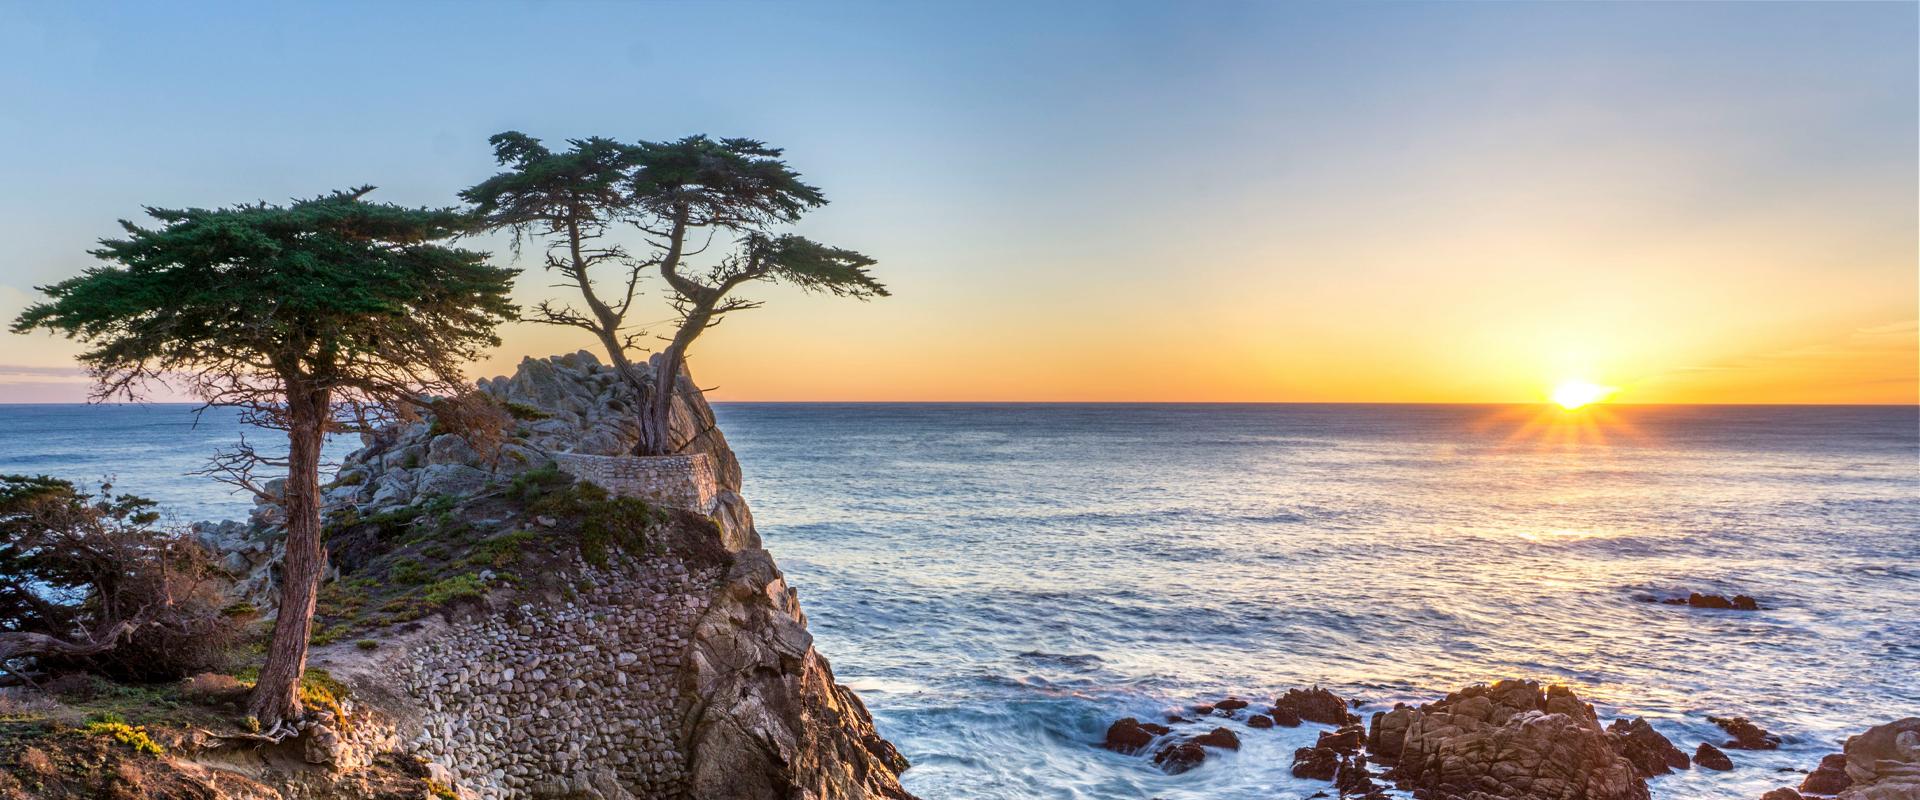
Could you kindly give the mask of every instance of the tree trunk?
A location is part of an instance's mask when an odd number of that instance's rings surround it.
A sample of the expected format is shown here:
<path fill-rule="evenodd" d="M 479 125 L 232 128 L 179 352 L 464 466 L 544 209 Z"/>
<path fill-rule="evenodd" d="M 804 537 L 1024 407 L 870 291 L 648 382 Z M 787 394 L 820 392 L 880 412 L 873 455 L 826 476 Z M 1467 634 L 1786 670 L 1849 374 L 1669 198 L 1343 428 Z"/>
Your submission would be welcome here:
<path fill-rule="evenodd" d="M 285 553 L 280 584 L 281 595 L 272 639 L 249 705 L 249 713 L 268 729 L 298 718 L 303 710 L 297 693 L 304 672 L 317 595 L 325 558 L 321 541 L 318 469 L 330 399 L 326 390 L 289 390 L 289 468 L 282 501 L 286 519 Z"/>
<path fill-rule="evenodd" d="M 686 350 L 711 322 L 711 306 L 698 304 L 684 319 L 669 346 L 664 350 L 660 368 L 655 371 L 653 391 L 642 419 L 641 455 L 671 455 L 678 449 L 672 440 L 671 421 L 679 374 L 685 362 Z"/>

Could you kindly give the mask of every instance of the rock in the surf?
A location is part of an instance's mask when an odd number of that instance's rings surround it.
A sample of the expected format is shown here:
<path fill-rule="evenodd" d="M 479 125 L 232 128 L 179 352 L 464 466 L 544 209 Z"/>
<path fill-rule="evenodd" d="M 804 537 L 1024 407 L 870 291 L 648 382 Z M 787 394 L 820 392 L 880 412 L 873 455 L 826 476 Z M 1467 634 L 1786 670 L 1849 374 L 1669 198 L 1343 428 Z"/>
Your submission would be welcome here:
<path fill-rule="evenodd" d="M 1189 739 L 1192 743 L 1204 746 L 1225 749 L 1238 750 L 1241 744 L 1237 735 L 1229 729 L 1222 727 L 1217 727 L 1208 733 Z"/>
<path fill-rule="evenodd" d="M 1154 763 L 1170 774 L 1180 774 L 1195 768 L 1205 761 L 1207 755 L 1204 748 L 1190 741 L 1168 743 L 1154 756 Z"/>
<path fill-rule="evenodd" d="M 1106 749 L 1127 754 L 1134 754 L 1140 752 L 1155 738 L 1170 732 L 1168 727 L 1152 723 L 1143 723 L 1131 716 L 1114 722 L 1107 731 L 1103 745 Z"/>
<path fill-rule="evenodd" d="M 1676 769 L 1688 769 L 1690 762 L 1688 756 L 1642 718 L 1630 720 L 1617 719 L 1608 726 L 1609 741 L 1615 750 L 1633 764 L 1637 773 L 1644 778 L 1667 774 Z"/>
<path fill-rule="evenodd" d="M 1345 701 L 1324 688 L 1315 687 L 1308 690 L 1290 689 L 1283 695 L 1275 699 L 1270 714 L 1283 724 L 1285 719 L 1280 712 L 1284 711 L 1289 716 L 1302 720 L 1336 726 L 1351 724 L 1359 721 L 1358 717 L 1350 713 Z"/>
<path fill-rule="evenodd" d="M 1801 794 L 1793 789 L 1783 787 L 1768 792 L 1762 795 L 1760 800 L 1806 800 Z"/>
<path fill-rule="evenodd" d="M 1338 771 L 1341 758 L 1339 753 L 1329 748 L 1319 747 L 1303 747 L 1295 750 L 1291 772 L 1294 777 L 1332 782 Z"/>
<path fill-rule="evenodd" d="M 1692 591 L 1686 598 L 1666 598 L 1659 602 L 1670 605 L 1683 605 L 1695 608 L 1726 610 L 1756 611 L 1761 609 L 1756 599 L 1748 595 L 1738 594 L 1731 597 L 1714 594 L 1704 594 Z"/>
<path fill-rule="evenodd" d="M 1781 738 L 1768 732 L 1744 717 L 1733 717 L 1727 718 L 1710 716 L 1709 720 L 1734 737 L 1720 746 L 1730 749 L 1759 750 L 1774 750 L 1780 745 Z"/>
<path fill-rule="evenodd" d="M 1411 710 L 1401 742 L 1399 763 L 1386 775 L 1400 787 L 1430 800 L 1513 798 L 1581 798 L 1585 800 L 1648 800 L 1648 787 L 1631 762 L 1614 751 L 1592 708 L 1563 686 L 1542 687 L 1534 681 L 1502 681 L 1492 685 L 1477 685 L 1449 695 L 1443 700 Z"/>
<path fill-rule="evenodd" d="M 1250 728 L 1259 729 L 1269 729 L 1275 726 L 1274 720 L 1269 716 L 1262 714 L 1252 714 L 1247 720 L 1247 724 Z"/>
<path fill-rule="evenodd" d="M 1727 771 L 1734 768 L 1734 764 L 1724 752 L 1708 743 L 1703 742 L 1698 747 L 1693 757 L 1694 763 L 1703 768 L 1718 771 Z"/>

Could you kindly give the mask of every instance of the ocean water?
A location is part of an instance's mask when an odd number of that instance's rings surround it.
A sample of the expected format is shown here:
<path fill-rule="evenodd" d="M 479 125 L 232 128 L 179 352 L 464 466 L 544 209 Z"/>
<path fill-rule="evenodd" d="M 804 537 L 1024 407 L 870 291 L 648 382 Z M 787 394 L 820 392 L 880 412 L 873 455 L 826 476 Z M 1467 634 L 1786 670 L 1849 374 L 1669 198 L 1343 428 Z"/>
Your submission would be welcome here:
<path fill-rule="evenodd" d="M 1571 414 L 1532 406 L 720 404 L 717 415 L 741 458 L 760 531 L 800 594 L 819 647 L 872 708 L 881 731 L 915 763 L 904 783 L 925 798 L 1303 798 L 1329 787 L 1288 775 L 1292 749 L 1311 742 L 1315 729 L 1240 730 L 1245 747 L 1177 777 L 1096 745 L 1117 716 L 1151 717 L 1231 693 L 1260 701 L 1289 687 L 1321 684 L 1379 707 L 1429 700 L 1475 681 L 1524 677 L 1566 683 L 1611 715 L 1643 715 L 1684 749 L 1726 738 L 1705 717 L 1745 714 L 1787 740 L 1775 753 L 1729 752 L 1740 767 L 1728 774 L 1694 770 L 1652 781 L 1655 798 L 1750 798 L 1800 779 L 1777 769 L 1808 769 L 1849 734 L 1920 711 L 1920 411 L 1910 407 L 1608 407 Z M 250 502 L 187 472 L 238 431 L 229 416 L 192 423 L 182 407 L 0 406 L 0 471 L 46 472 L 89 482 L 113 474 L 119 487 L 162 499 L 180 519 L 241 516 Z M 1755 613 L 1690 610 L 1640 601 L 1689 591 L 1755 594 L 1768 609 Z"/>

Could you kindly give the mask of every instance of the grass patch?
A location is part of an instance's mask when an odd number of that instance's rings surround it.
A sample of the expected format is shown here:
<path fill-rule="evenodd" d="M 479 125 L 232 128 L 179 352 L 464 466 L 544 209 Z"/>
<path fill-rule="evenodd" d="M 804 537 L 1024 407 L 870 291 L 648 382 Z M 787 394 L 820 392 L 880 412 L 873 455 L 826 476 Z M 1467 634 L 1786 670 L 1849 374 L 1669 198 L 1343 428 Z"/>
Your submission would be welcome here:
<path fill-rule="evenodd" d="M 469 573 L 441 580 L 425 588 L 421 599 L 431 606 L 442 606 L 459 599 L 477 599 L 484 596 L 485 592 L 484 584 L 478 576 Z"/>

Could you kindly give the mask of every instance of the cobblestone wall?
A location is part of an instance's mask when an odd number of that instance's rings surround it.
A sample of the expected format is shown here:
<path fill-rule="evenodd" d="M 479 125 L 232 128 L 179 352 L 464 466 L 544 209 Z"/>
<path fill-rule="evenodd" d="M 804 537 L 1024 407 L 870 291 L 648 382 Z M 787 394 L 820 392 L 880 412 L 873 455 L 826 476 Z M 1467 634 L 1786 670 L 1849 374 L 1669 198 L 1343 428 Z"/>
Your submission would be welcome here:
<path fill-rule="evenodd" d="M 693 629 L 721 578 L 718 568 L 690 569 L 678 557 L 658 556 L 639 561 L 620 556 L 604 570 L 581 566 L 573 602 L 522 605 L 454 624 L 449 630 L 415 649 L 397 679 L 425 712 L 414 746 L 420 754 L 449 769 L 462 788 L 483 800 L 514 800 L 550 796 L 678 798 L 686 794 L 686 760 L 679 739 L 684 728 L 679 680 Z"/>
<path fill-rule="evenodd" d="M 637 497 L 702 513 L 711 513 L 719 490 L 710 456 L 704 453 L 652 457 L 612 456 L 560 453 L 553 457 L 561 469 L 579 478 L 596 484 L 617 495 Z"/>

